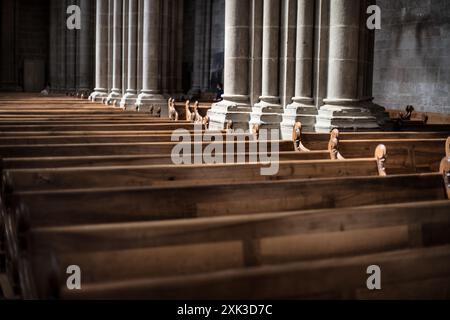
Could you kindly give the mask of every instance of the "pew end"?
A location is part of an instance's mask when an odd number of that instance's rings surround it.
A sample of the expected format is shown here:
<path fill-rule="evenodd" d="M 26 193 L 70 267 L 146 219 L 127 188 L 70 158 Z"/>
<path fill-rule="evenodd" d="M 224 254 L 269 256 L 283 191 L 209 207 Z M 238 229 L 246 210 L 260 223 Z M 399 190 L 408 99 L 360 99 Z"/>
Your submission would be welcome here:
<path fill-rule="evenodd" d="M 331 160 L 345 160 L 345 159 L 341 154 L 339 150 L 339 129 L 335 128 L 331 130 L 330 135 L 330 140 L 328 146 L 328 151 L 330 155 Z"/>
<path fill-rule="evenodd" d="M 299 122 L 298 122 L 294 125 L 292 138 L 294 145 L 294 150 L 301 152 L 310 152 L 311 150 L 307 148 L 303 145 L 302 138 L 302 124 Z"/>
<path fill-rule="evenodd" d="M 443 175 L 444 181 L 444 185 L 446 189 L 447 194 L 450 201 L 450 157 L 446 156 L 442 161 L 440 167 L 440 171 Z"/>

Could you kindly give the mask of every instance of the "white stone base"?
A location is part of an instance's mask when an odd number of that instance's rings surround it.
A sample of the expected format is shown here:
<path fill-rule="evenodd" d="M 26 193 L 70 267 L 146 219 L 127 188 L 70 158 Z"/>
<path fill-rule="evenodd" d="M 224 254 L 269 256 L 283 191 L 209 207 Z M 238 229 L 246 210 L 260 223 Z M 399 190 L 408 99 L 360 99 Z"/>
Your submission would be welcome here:
<path fill-rule="evenodd" d="M 263 99 L 253 107 L 252 113 L 251 115 L 250 126 L 253 126 L 255 124 L 259 125 L 259 129 L 274 130 L 272 129 L 280 130 L 283 119 L 283 115 L 284 111 L 283 107 L 277 103 L 278 99 L 277 98 L 273 99 L 267 98 L 269 99 Z"/>
<path fill-rule="evenodd" d="M 138 97 L 136 103 L 136 107 L 138 112 L 156 114 L 157 109 L 161 107 L 161 117 L 168 117 L 167 102 L 164 96 L 157 94 L 153 94 L 141 93 Z"/>
<path fill-rule="evenodd" d="M 89 96 L 89 100 L 93 102 L 102 102 L 103 100 L 103 99 L 107 98 L 108 94 L 107 95 L 107 90 L 98 89 L 94 89 L 94 92 Z"/>
<path fill-rule="evenodd" d="M 136 105 L 137 99 L 138 97 L 136 93 L 126 93 L 122 98 L 120 102 L 120 107 L 125 110 L 130 111 L 136 111 L 137 109 Z"/>
<path fill-rule="evenodd" d="M 120 91 L 121 90 L 113 89 L 106 99 L 105 103 L 106 105 L 110 105 L 119 106 L 122 96 Z"/>
<path fill-rule="evenodd" d="M 294 102 L 285 108 L 283 116 L 283 120 L 281 124 L 281 136 L 283 140 L 291 140 L 294 126 L 299 121 L 302 125 L 302 130 L 305 132 L 311 132 L 315 131 L 316 118 L 318 114 L 318 110 L 314 105 L 310 104 L 306 104 L 297 102 Z"/>
<path fill-rule="evenodd" d="M 218 130 L 224 130 L 227 126 L 228 121 L 232 121 L 233 125 L 233 129 L 249 130 L 249 125 L 251 109 L 250 105 L 246 103 L 246 99 L 242 99 L 242 102 L 238 101 L 224 100 L 214 104 L 207 114 L 209 118 L 209 130 L 215 131 Z"/>
<path fill-rule="evenodd" d="M 361 102 L 359 103 L 352 103 L 348 105 L 343 104 L 341 105 L 329 104 L 322 107 L 319 111 L 315 128 L 317 132 L 330 132 L 333 128 L 337 128 L 343 131 L 378 131 L 382 128 L 378 122 L 377 115 L 373 113 L 369 106 L 369 102 Z"/>

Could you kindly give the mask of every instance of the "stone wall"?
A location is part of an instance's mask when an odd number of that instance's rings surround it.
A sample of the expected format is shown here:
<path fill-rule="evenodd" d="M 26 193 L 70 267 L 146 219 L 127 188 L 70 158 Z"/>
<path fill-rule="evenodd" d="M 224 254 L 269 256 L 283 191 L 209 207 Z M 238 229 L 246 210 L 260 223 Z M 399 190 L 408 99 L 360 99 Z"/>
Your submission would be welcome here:
<path fill-rule="evenodd" d="M 398 109 L 410 104 L 414 105 L 416 110 L 423 111 L 445 113 L 450 113 L 450 0 L 422 0 L 418 1 L 404 0 L 378 0 L 377 2 L 382 11 L 382 29 L 376 33 L 375 54 L 374 83 L 373 91 L 376 101 L 388 108 Z"/>

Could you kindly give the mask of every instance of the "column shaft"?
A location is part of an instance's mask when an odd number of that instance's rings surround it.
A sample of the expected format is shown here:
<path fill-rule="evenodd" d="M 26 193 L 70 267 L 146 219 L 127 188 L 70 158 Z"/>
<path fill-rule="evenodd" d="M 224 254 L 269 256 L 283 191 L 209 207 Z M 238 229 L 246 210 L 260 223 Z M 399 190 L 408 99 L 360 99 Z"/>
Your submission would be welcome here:
<path fill-rule="evenodd" d="M 113 30 L 112 53 L 112 86 L 110 94 L 107 100 L 107 103 L 115 104 L 122 94 L 122 21 L 123 5 L 122 0 L 114 0 L 113 19 Z"/>
<path fill-rule="evenodd" d="M 96 58 L 95 81 L 95 87 L 94 91 L 90 97 L 91 100 L 96 101 L 100 101 L 107 96 L 108 78 L 108 24 L 109 20 L 108 11 L 108 0 L 97 0 L 96 17 Z"/>
<path fill-rule="evenodd" d="M 280 103 L 279 90 L 279 56 L 280 10 L 281 4 L 280 0 L 264 0 L 263 27 L 263 42 L 262 65 L 262 95 L 259 102 L 254 106 L 251 118 L 250 125 L 258 124 L 263 129 L 279 129 L 282 118 L 283 108 Z"/>
<path fill-rule="evenodd" d="M 210 130 L 223 129 L 230 119 L 233 123 L 233 129 L 248 129 L 250 117 L 249 92 L 249 40 L 250 0 L 226 0 L 225 5 L 225 57 L 224 80 L 224 100 L 213 105 L 212 109 L 208 113 L 210 120 Z"/>
<path fill-rule="evenodd" d="M 289 139 L 292 135 L 292 130 L 296 122 L 301 122 L 305 131 L 313 131 L 316 120 L 317 109 L 314 105 L 313 92 L 313 73 L 314 37 L 314 24 L 315 0 L 297 0 L 296 54 L 295 69 L 295 95 L 293 98 L 293 103 L 288 105 L 285 109 L 283 117 L 283 122 L 281 126 L 282 132 L 282 138 Z"/>
<path fill-rule="evenodd" d="M 137 103 L 138 109 L 143 112 L 154 111 L 159 107 L 163 113 L 166 108 L 166 101 L 160 93 L 159 80 L 160 80 L 159 69 L 160 59 L 159 55 L 160 49 L 160 34 L 161 30 L 160 25 L 160 0 L 144 0 L 143 47 L 143 76 L 142 91 L 138 98 Z"/>
<path fill-rule="evenodd" d="M 91 15 L 91 10 L 92 0 L 80 0 L 80 4 L 81 12 L 83 12 L 81 24 L 81 29 L 79 32 L 78 55 L 79 56 L 78 63 L 78 80 L 77 89 L 80 91 L 87 91 L 91 88 L 92 80 L 91 73 L 92 67 L 91 63 L 92 51 L 92 35 L 91 28 L 92 24 Z"/>
<path fill-rule="evenodd" d="M 337 127 L 342 130 L 356 130 L 361 129 L 370 130 L 379 128 L 376 116 L 371 111 L 367 101 L 363 101 L 359 95 L 358 85 L 359 81 L 358 72 L 358 67 L 361 59 L 360 52 L 361 47 L 368 44 L 360 41 L 361 28 L 366 24 L 361 23 L 362 19 L 361 0 L 330 0 L 330 37 L 328 71 L 328 79 L 327 98 L 323 101 L 327 104 L 320 109 L 317 119 L 316 130 L 321 131 L 328 131 L 332 128 Z"/>
<path fill-rule="evenodd" d="M 137 61 L 138 57 L 137 52 L 138 30 L 138 21 L 139 17 L 138 12 L 138 0 L 129 0 L 128 9 L 128 56 L 127 67 L 128 71 L 127 78 L 127 88 L 126 93 L 122 99 L 121 103 L 121 107 L 126 108 L 135 106 L 137 95 Z"/>

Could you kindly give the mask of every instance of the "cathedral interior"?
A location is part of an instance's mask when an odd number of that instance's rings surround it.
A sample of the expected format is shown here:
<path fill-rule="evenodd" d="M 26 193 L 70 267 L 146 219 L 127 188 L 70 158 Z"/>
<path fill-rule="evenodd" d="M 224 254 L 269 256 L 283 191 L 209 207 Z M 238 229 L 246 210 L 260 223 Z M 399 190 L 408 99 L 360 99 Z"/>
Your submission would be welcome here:
<path fill-rule="evenodd" d="M 0 300 L 93 299 L 195 300 L 200 299 L 328 299 L 351 300 L 384 299 L 450 299 L 450 1 L 441 0 L 0 0 L 0 156 L 2 173 L 0 199 Z"/>

